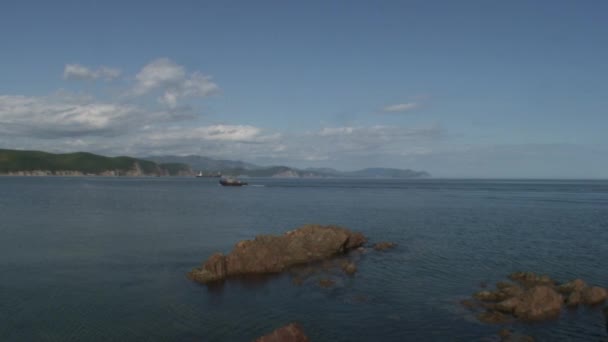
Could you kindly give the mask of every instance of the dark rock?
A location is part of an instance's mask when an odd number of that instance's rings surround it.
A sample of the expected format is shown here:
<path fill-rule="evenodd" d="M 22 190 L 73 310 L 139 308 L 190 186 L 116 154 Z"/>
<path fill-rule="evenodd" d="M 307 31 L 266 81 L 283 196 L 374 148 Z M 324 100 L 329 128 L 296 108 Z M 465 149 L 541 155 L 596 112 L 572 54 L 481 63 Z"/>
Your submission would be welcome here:
<path fill-rule="evenodd" d="M 582 300 L 582 296 L 581 291 L 572 291 L 568 296 L 566 300 L 566 305 L 569 307 L 575 307 L 581 304 Z"/>
<path fill-rule="evenodd" d="M 557 317 L 561 310 L 563 302 L 563 297 L 549 286 L 539 285 L 540 286 L 535 286 L 527 290 L 518 298 L 520 302 L 515 308 L 514 311 L 515 316 L 522 320 L 531 321 L 538 321 Z"/>
<path fill-rule="evenodd" d="M 589 305 L 596 305 L 601 303 L 605 301 L 607 297 L 606 289 L 599 287 L 595 286 L 593 287 L 588 287 L 582 290 L 581 294 L 583 303 Z"/>
<path fill-rule="evenodd" d="M 295 265 L 324 260 L 359 247 L 365 243 L 366 239 L 362 234 L 353 232 L 345 228 L 334 226 L 307 225 L 279 236 L 264 235 L 258 236 L 253 240 L 242 241 L 236 244 L 232 252 L 225 256 L 219 253 L 213 255 L 199 268 L 193 269 L 188 275 L 191 279 L 203 283 L 207 283 L 223 279 L 227 277 L 238 275 L 276 273 L 281 272 Z"/>
<path fill-rule="evenodd" d="M 342 266 L 343 271 L 348 274 L 351 275 L 353 275 L 357 270 L 357 266 L 352 262 L 345 262 Z"/>
<path fill-rule="evenodd" d="M 504 328 L 505 329 L 501 329 L 498 334 L 501 338 L 502 339 L 504 339 L 512 335 L 512 331 L 508 329 Z"/>
<path fill-rule="evenodd" d="M 505 324 L 511 322 L 512 320 L 510 317 L 499 312 L 493 311 L 486 311 L 477 315 L 478 320 L 484 323 L 497 324 Z"/>
<path fill-rule="evenodd" d="M 324 287 L 322 288 L 327 288 L 331 287 L 335 285 L 335 281 L 331 279 L 323 278 L 325 279 L 320 279 L 318 282 L 319 286 Z"/>
<path fill-rule="evenodd" d="M 533 337 L 516 333 L 513 333 L 511 330 L 507 329 L 503 329 L 497 334 L 501 337 L 501 342 L 533 342 L 535 341 Z"/>
<path fill-rule="evenodd" d="M 382 251 L 396 247 L 397 244 L 392 242 L 379 242 L 375 244 L 374 244 L 373 248 L 377 251 Z"/>
<path fill-rule="evenodd" d="M 305 334 L 301 326 L 297 323 L 291 323 L 283 327 L 279 328 L 274 331 L 253 341 L 255 342 L 310 342 L 309 338 Z"/>
<path fill-rule="evenodd" d="M 473 309 L 478 306 L 477 302 L 470 300 L 461 300 L 460 303 L 463 306 L 469 309 Z"/>

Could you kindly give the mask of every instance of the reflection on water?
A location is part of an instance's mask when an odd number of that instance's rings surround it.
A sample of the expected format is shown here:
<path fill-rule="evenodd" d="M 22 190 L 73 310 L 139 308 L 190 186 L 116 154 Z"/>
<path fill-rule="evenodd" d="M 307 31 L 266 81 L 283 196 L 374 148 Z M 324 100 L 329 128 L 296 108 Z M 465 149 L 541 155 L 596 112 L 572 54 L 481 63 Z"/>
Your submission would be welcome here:
<path fill-rule="evenodd" d="M 490 286 L 512 272 L 522 270 L 546 273 L 561 281 L 579 277 L 599 286 L 608 286 L 605 262 L 608 258 L 608 181 L 344 180 L 291 180 L 251 179 L 249 188 L 225 189 L 212 180 L 183 178 L 20 178 L 0 177 L 0 273 L 0 341 L 118 340 L 123 341 L 248 341 L 290 321 L 299 321 L 314 341 L 448 341 L 495 340 L 501 327 L 481 324 L 458 304 L 486 281 Z M 186 279 L 186 273 L 216 251 L 228 252 L 237 241 L 263 234 L 278 234 L 306 223 L 339 224 L 365 233 L 372 242 L 394 241 L 399 247 L 384 253 L 371 252 L 358 257 L 356 275 L 346 276 L 336 268 L 309 270 L 304 267 L 285 274 L 258 278 L 238 278 L 208 288 Z M 566 340 L 576 341 L 607 340 L 606 323 L 601 307 L 564 312 L 560 321 L 532 325 L 517 323 L 505 326 L 543 341 Z M 334 286 L 324 289 L 317 282 L 327 276 L 336 282 Z"/>

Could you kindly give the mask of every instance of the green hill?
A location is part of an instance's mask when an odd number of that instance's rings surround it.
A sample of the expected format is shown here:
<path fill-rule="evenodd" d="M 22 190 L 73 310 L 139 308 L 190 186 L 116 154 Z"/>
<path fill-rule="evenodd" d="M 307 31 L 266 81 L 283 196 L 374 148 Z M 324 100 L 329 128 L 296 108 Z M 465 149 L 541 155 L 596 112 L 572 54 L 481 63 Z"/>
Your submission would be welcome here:
<path fill-rule="evenodd" d="M 39 172 L 50 174 L 78 173 L 100 175 L 130 175 L 134 176 L 145 175 L 185 175 L 191 173 L 190 166 L 183 164 L 172 163 L 166 164 L 158 164 L 154 162 L 125 156 L 115 157 L 107 157 L 85 152 L 81 152 L 62 154 L 55 154 L 38 151 L 27 151 L 0 149 L 0 174 L 9 174 Z"/>

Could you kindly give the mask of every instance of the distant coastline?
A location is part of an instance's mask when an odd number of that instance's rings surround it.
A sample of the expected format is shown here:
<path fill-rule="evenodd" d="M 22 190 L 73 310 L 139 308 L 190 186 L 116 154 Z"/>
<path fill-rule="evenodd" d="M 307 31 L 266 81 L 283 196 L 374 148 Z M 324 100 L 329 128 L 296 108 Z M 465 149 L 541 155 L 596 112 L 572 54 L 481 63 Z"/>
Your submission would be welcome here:
<path fill-rule="evenodd" d="M 125 156 L 115 157 L 108 157 L 86 152 L 59 154 L 37 151 L 0 149 L 0 176 L 67 176 L 71 177 L 86 176 L 99 176 L 114 177 L 118 176 L 133 177 L 171 176 L 220 175 L 241 177 L 304 178 L 392 178 L 405 179 L 430 177 L 429 172 L 406 169 L 382 168 L 370 168 L 354 171 L 340 171 L 329 168 L 318 168 L 298 169 L 285 166 L 260 166 L 239 161 L 219 160 L 198 156 L 169 156 L 138 158 Z"/>

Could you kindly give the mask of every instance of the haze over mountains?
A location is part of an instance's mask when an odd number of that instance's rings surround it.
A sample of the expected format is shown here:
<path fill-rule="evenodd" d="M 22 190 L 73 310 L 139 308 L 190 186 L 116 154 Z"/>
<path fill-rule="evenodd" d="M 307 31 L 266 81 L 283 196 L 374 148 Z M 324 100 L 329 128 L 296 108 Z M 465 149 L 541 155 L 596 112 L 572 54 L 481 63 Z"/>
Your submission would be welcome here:
<path fill-rule="evenodd" d="M 143 158 L 159 163 L 172 163 L 187 164 L 195 171 L 201 171 L 210 174 L 219 172 L 226 175 L 258 177 L 345 177 L 372 178 L 411 178 L 430 177 L 429 173 L 425 171 L 418 171 L 407 169 L 381 168 L 369 168 L 353 171 L 341 171 L 330 168 L 313 168 L 299 169 L 286 166 L 262 166 L 241 161 L 225 160 L 221 160 L 200 156 L 193 155 L 185 156 L 151 156 Z"/>

